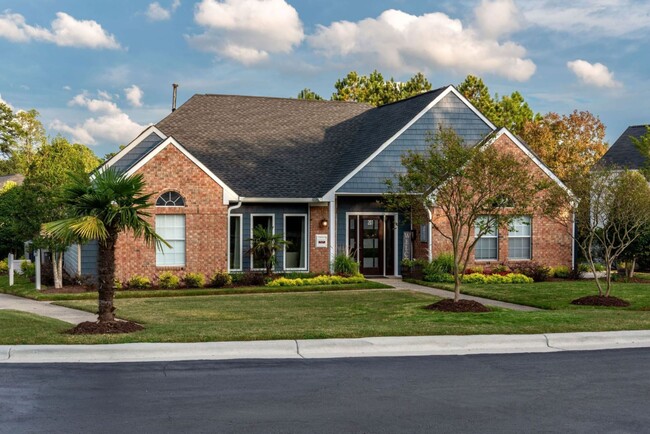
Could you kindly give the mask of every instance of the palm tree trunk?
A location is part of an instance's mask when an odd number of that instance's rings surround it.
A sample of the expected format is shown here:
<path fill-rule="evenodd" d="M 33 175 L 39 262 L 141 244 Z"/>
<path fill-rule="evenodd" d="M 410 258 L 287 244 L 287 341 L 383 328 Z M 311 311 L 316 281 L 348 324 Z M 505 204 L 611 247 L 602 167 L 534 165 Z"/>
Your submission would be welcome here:
<path fill-rule="evenodd" d="M 109 322 L 115 320 L 114 312 L 115 310 L 113 303 L 115 290 L 114 286 L 115 274 L 115 244 L 117 236 L 115 230 L 109 229 L 109 233 L 107 237 L 104 241 L 99 243 L 98 274 L 98 316 L 99 322 Z"/>

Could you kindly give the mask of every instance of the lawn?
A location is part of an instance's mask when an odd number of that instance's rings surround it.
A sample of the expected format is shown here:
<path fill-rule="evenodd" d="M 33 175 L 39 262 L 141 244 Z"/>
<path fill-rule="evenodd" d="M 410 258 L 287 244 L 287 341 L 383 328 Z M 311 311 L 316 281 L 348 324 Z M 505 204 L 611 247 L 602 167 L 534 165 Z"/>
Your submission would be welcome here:
<path fill-rule="evenodd" d="M 584 308 L 533 312 L 518 312 L 500 309 L 480 314 L 461 314 L 428 311 L 422 308 L 438 299 L 429 295 L 404 291 L 369 290 L 340 292 L 234 295 L 227 297 L 220 296 L 124 299 L 116 300 L 118 316 L 138 322 L 146 326 L 144 331 L 126 335 L 72 336 L 59 333 L 71 326 L 60 322 L 7 311 L 0 311 L 1 344 L 58 343 L 190 342 L 247 340 L 333 338 L 347 338 L 375 336 L 498 334 L 650 329 L 650 311 L 640 311 Z M 56 303 L 95 312 L 95 303 L 89 299 Z"/>
<path fill-rule="evenodd" d="M 188 289 L 160 290 L 134 290 L 116 291 L 115 299 L 128 298 L 180 297 L 188 296 L 225 295 L 240 294 L 263 293 L 303 292 L 316 291 L 332 291 L 388 288 L 390 286 L 375 282 L 367 281 L 362 283 L 348 284 L 289 287 L 268 287 L 264 286 L 250 287 L 216 288 Z M 96 291 L 92 291 L 80 293 L 61 293 L 54 294 L 43 293 L 35 290 L 34 284 L 21 276 L 16 276 L 14 286 L 8 287 L 8 276 L 0 276 L 0 292 L 37 300 L 46 301 L 81 300 L 96 300 L 98 296 Z"/>
<path fill-rule="evenodd" d="M 461 290 L 464 294 L 484 297 L 492 299 L 554 310 L 567 309 L 584 309 L 584 307 L 569 304 L 572 300 L 589 295 L 597 295 L 597 288 L 594 280 L 571 281 L 561 281 L 543 282 L 531 284 L 504 284 L 498 285 L 468 284 L 462 285 Z M 650 284 L 614 282 L 611 295 L 629 301 L 631 305 L 628 310 L 650 309 Z M 453 285 L 418 281 L 412 282 L 442 289 L 453 290 Z"/>

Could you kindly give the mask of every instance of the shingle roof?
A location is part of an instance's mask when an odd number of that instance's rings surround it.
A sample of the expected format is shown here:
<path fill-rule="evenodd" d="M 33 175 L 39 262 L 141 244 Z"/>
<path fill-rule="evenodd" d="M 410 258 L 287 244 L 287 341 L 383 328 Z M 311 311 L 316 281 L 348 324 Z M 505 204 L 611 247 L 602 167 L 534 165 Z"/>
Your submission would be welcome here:
<path fill-rule="evenodd" d="M 637 148 L 631 139 L 632 136 L 637 139 L 646 134 L 647 130 L 645 125 L 629 126 L 625 131 L 607 151 L 601 160 L 601 164 L 614 165 L 637 170 L 642 168 L 646 162 L 647 158 Z"/>
<path fill-rule="evenodd" d="M 4 186 L 7 182 L 11 181 L 16 183 L 16 184 L 20 185 L 22 184 L 24 180 L 24 176 L 20 174 L 12 174 L 14 175 L 0 176 L 0 187 Z"/>
<path fill-rule="evenodd" d="M 310 198 L 321 197 L 419 113 L 446 88 L 442 88 L 378 108 L 358 103 L 224 95 L 196 95 L 156 125 L 161 132 L 175 139 L 239 195 L 245 197 L 292 198 Z"/>

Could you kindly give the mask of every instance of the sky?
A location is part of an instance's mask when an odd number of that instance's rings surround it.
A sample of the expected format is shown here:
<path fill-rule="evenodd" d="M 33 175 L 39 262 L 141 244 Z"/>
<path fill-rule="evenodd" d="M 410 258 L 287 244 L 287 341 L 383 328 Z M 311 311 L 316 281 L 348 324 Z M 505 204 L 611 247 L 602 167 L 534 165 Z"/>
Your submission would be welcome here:
<path fill-rule="evenodd" d="M 133 140 L 141 130 L 170 113 L 173 83 L 179 83 L 178 105 L 197 93 L 209 93 L 293 97 L 306 86 L 328 99 L 337 80 L 353 70 L 366 75 L 376 68 L 386 76 L 404 81 L 422 71 L 435 87 L 461 83 L 468 74 L 480 75 L 493 94 L 505 95 L 518 90 L 535 112 L 568 114 L 574 110 L 587 110 L 600 117 L 607 128 L 607 139 L 611 143 L 630 125 L 650 123 L 650 1 L 625 0 L 239 0 L 0 0 L 0 99 L 16 110 L 37 109 L 50 136 L 59 134 L 90 146 L 100 157 Z"/>

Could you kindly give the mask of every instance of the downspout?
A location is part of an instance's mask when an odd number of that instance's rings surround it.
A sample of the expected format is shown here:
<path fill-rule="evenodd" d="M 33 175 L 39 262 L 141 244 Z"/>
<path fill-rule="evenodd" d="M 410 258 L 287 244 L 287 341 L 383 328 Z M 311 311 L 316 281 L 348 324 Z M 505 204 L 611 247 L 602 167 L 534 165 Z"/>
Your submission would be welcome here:
<path fill-rule="evenodd" d="M 230 237 L 230 233 L 231 229 L 230 224 L 231 218 L 231 211 L 237 209 L 241 207 L 243 203 L 242 197 L 238 197 L 239 200 L 237 204 L 233 206 L 229 206 L 227 212 L 227 238 L 228 242 L 227 259 L 228 263 L 227 264 L 227 270 L 230 271 L 230 266 L 231 262 L 230 253 L 231 249 L 230 242 L 231 244 Z M 243 232 L 243 215 L 242 218 L 241 225 L 241 229 Z"/>
<path fill-rule="evenodd" d="M 432 245 L 432 213 L 431 209 L 425 206 L 426 211 L 427 209 L 428 221 L 428 251 L 427 253 L 429 262 L 432 262 L 433 258 Z"/>
<path fill-rule="evenodd" d="M 571 240 L 572 252 L 572 264 L 571 269 L 575 271 L 576 263 L 576 242 L 577 242 L 575 237 L 576 235 L 576 216 L 575 212 L 572 212 L 572 236 Z"/>
<path fill-rule="evenodd" d="M 329 257 L 330 267 L 330 272 L 334 273 L 334 264 L 336 253 L 336 241 L 335 237 L 336 233 L 336 212 L 335 208 L 336 202 L 336 195 L 333 200 L 329 202 L 329 230 L 330 248 Z"/>

